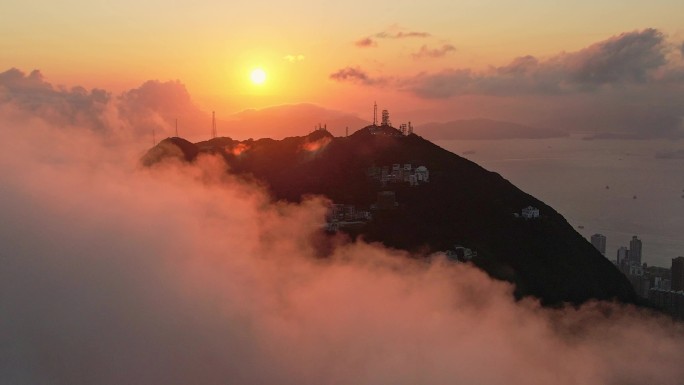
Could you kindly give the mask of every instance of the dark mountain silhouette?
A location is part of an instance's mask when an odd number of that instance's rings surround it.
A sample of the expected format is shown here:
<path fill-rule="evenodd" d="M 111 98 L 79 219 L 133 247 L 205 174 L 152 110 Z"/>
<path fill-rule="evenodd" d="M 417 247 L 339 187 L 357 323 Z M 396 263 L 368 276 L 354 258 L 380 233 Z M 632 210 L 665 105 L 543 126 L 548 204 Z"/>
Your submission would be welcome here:
<path fill-rule="evenodd" d="M 395 128 L 368 126 L 347 137 L 334 137 L 326 131 L 320 130 L 303 137 L 291 137 L 278 141 L 271 139 L 239 141 L 228 138 L 218 138 L 193 145 L 179 138 L 166 139 L 150 150 L 142 160 L 149 165 L 169 155 L 190 161 L 200 153 L 220 154 L 230 165 L 231 172 L 262 181 L 270 190 L 275 199 L 296 202 L 311 194 L 325 195 L 336 203 L 353 204 L 362 209 L 376 204 L 380 191 L 393 191 L 397 204 L 395 208 L 373 210 L 373 219 L 364 225 L 345 230 L 352 237 L 361 236 L 368 241 L 378 241 L 390 247 L 408 250 L 426 256 L 431 252 L 448 250 L 460 245 L 478 252 L 472 262 L 494 277 L 515 283 L 517 296 L 534 295 L 546 305 L 554 305 L 566 302 L 577 304 L 593 299 L 635 302 L 637 298 L 627 279 L 559 214 L 554 209 L 520 190 L 498 174 L 443 149 L 417 135 L 402 136 Z M 429 170 L 429 182 L 412 186 L 408 183 L 389 183 L 383 186 L 380 181 L 369 176 L 369 171 L 394 164 L 424 166 Z M 524 219 L 518 215 L 526 206 L 534 206 L 540 210 L 540 218 Z M 175 151 L 167 149 L 178 145 Z"/>
<path fill-rule="evenodd" d="M 458 120 L 441 123 L 428 123 L 420 125 L 420 132 L 426 137 L 433 140 L 441 139 L 538 139 L 564 137 L 569 135 L 567 132 L 557 129 L 532 127 L 515 123 L 486 119 L 468 119 L 466 120 Z"/>

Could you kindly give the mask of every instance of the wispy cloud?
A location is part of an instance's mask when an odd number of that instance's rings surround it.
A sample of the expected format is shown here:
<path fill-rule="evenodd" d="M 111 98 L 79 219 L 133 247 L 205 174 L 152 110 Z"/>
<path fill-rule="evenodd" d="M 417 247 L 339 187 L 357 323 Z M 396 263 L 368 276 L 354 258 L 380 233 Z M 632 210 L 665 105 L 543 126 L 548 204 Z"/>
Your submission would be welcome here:
<path fill-rule="evenodd" d="M 371 38 L 369 37 L 365 37 L 367 38 L 363 38 L 356 41 L 355 44 L 358 47 L 373 47 L 377 46 L 377 42 Z"/>
<path fill-rule="evenodd" d="M 291 63 L 298 62 L 305 60 L 305 56 L 301 54 L 291 55 L 293 54 L 289 54 L 285 56 L 284 55 L 283 59 Z"/>
<path fill-rule="evenodd" d="M 414 59 L 431 58 L 440 58 L 445 56 L 456 51 L 456 49 L 453 45 L 449 44 L 445 44 L 438 48 L 430 48 L 429 49 L 427 45 L 423 45 L 420 50 L 412 54 Z"/>
<path fill-rule="evenodd" d="M 418 38 L 418 39 L 431 37 L 432 36 L 429 32 L 413 31 L 407 31 L 403 28 L 398 26 L 393 26 L 385 30 L 377 33 L 371 36 L 368 36 L 355 41 L 355 46 L 363 48 L 378 46 L 377 39 L 403 39 Z"/>
<path fill-rule="evenodd" d="M 402 31 L 394 32 L 383 31 L 374 35 L 376 38 L 385 39 L 394 39 L 417 38 L 426 38 L 431 36 L 431 34 L 426 32 L 410 31 L 406 32 Z"/>
<path fill-rule="evenodd" d="M 386 84 L 388 80 L 382 77 L 372 77 L 368 75 L 365 71 L 358 67 L 347 67 L 337 71 L 333 73 L 328 77 L 339 82 L 349 82 L 366 85 L 381 85 Z"/>

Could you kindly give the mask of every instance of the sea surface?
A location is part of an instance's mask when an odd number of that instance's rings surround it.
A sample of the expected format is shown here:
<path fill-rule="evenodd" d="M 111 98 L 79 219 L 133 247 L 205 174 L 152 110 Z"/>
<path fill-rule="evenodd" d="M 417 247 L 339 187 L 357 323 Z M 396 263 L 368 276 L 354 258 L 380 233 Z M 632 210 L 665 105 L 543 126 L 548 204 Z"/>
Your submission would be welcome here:
<path fill-rule="evenodd" d="M 475 162 L 487 169 L 498 173 L 524 191 L 543 201 L 561 213 L 578 232 L 588 239 L 596 232 L 607 236 L 606 257 L 614 261 L 619 246 L 629 247 L 631 236 L 636 235 L 643 241 L 642 261 L 652 265 L 670 267 L 671 259 L 684 254 L 684 159 L 662 157 L 684 150 L 684 141 L 660 140 L 585 140 L 579 137 L 550 139 L 480 140 L 435 140 L 439 146 Z"/>

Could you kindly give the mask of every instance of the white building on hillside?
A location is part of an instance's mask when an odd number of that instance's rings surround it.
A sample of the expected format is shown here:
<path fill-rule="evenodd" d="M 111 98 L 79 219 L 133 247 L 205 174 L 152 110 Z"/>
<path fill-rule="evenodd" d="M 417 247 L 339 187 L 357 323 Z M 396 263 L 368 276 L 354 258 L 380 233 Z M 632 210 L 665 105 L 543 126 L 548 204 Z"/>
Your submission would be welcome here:
<path fill-rule="evenodd" d="M 538 218 L 540 215 L 539 209 L 531 206 L 529 206 L 522 209 L 522 217 L 526 219 L 531 219 Z"/>
<path fill-rule="evenodd" d="M 429 173 L 428 169 L 424 166 L 420 166 L 415 169 L 415 173 L 416 177 L 419 182 L 429 182 Z"/>

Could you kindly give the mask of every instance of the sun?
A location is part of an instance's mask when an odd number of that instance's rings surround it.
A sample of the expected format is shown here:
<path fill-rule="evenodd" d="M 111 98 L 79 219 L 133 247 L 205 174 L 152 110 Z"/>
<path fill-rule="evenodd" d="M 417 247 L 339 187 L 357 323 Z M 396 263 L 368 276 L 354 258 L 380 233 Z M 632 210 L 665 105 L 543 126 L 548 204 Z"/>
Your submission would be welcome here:
<path fill-rule="evenodd" d="M 256 68 L 251 71 L 250 78 L 253 84 L 260 85 L 262 84 L 266 81 L 267 75 L 265 71 L 260 68 Z"/>

